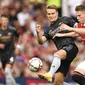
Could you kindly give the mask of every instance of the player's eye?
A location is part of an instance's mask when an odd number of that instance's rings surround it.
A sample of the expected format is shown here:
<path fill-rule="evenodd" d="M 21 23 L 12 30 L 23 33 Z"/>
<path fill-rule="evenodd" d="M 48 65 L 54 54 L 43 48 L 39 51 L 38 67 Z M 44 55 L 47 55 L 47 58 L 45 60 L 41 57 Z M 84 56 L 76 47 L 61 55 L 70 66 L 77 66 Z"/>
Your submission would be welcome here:
<path fill-rule="evenodd" d="M 80 15 L 76 16 L 79 17 L 80 17 Z"/>
<path fill-rule="evenodd" d="M 49 13 L 46 15 L 54 15 L 56 13 Z"/>
<path fill-rule="evenodd" d="M 47 13 L 47 15 L 52 15 L 49 13 Z"/>
<path fill-rule="evenodd" d="M 52 13 L 53 16 L 55 13 Z"/>

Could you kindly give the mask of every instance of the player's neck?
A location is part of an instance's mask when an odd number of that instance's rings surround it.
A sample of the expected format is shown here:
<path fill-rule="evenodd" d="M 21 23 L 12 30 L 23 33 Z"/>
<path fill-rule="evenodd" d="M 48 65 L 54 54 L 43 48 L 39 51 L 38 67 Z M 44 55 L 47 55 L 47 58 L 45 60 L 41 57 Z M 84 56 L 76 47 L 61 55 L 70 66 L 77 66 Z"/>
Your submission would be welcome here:
<path fill-rule="evenodd" d="M 54 24 L 56 21 L 57 20 L 53 21 L 52 20 L 51 24 Z"/>
<path fill-rule="evenodd" d="M 51 22 L 51 26 L 52 25 L 56 23 L 58 19 L 54 20 L 56 21 Z"/>
<path fill-rule="evenodd" d="M 7 26 L 1 26 L 2 31 L 3 30 L 5 30 L 9 27 Z"/>

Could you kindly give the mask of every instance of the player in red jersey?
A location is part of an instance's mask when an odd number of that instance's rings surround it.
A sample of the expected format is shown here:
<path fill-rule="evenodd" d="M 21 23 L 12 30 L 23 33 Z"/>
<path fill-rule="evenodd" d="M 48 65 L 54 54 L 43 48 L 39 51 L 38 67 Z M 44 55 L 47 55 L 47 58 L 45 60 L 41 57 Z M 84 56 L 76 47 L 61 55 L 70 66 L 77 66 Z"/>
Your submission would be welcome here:
<path fill-rule="evenodd" d="M 76 28 L 73 28 L 68 26 L 64 24 L 61 24 L 60 28 L 63 30 L 64 28 L 64 30 L 68 30 L 72 32 L 69 33 L 61 34 L 59 33 L 54 36 L 61 37 L 68 37 L 66 36 L 73 37 L 71 36 L 75 37 L 74 36 L 77 32 L 78 36 L 79 34 L 82 40 L 82 42 L 85 46 L 85 4 L 83 4 L 81 5 L 76 6 L 76 10 L 75 8 L 76 11 L 76 15 L 79 22 L 79 24 L 77 24 Z M 85 85 L 85 60 L 79 64 L 76 68 L 72 75 L 72 79 L 81 85 Z"/>
<path fill-rule="evenodd" d="M 78 28 L 81 28 L 78 30 L 80 30 L 80 32 L 82 29 L 83 33 L 82 32 L 80 33 L 81 39 L 82 37 L 82 42 L 85 46 L 85 34 L 84 30 L 85 28 L 85 24 L 78 24 Z"/>

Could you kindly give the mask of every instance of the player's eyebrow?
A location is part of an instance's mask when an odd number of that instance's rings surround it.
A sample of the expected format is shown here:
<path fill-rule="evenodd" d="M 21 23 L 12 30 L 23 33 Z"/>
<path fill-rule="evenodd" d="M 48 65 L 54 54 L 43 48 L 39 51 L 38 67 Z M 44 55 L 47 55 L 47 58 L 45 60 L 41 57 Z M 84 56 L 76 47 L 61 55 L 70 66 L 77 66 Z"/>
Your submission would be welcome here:
<path fill-rule="evenodd" d="M 54 14 L 56 13 L 47 13 L 49 15 Z"/>

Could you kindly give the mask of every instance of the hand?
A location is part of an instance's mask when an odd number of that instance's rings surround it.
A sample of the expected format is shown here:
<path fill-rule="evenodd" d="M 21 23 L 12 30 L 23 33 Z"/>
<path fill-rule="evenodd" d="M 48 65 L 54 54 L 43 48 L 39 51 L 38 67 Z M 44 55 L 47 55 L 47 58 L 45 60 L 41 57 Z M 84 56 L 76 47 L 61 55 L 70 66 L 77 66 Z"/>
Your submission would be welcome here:
<path fill-rule="evenodd" d="M 4 44 L 0 44 L 0 48 L 3 49 L 5 48 L 5 45 Z"/>
<path fill-rule="evenodd" d="M 41 25 L 37 23 L 36 24 L 36 32 L 39 33 L 41 28 Z"/>
<path fill-rule="evenodd" d="M 69 26 L 65 24 L 61 24 L 60 27 L 61 28 L 65 30 L 69 30 L 69 32 L 71 27 L 69 27 Z"/>

